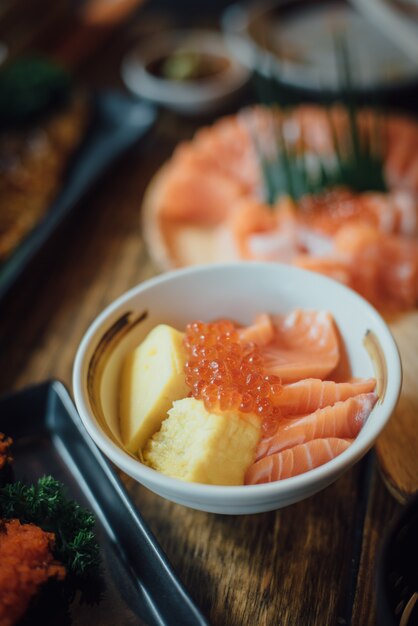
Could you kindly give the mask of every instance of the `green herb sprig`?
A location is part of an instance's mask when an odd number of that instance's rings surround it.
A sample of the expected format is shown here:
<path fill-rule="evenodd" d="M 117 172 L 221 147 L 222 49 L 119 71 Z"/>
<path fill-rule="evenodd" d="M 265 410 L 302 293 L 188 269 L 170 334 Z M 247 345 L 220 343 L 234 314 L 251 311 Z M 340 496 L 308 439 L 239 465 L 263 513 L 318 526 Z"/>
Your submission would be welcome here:
<path fill-rule="evenodd" d="M 9 484 L 0 489 L 0 517 L 7 519 L 17 518 L 24 523 L 34 523 L 46 531 L 55 533 L 56 540 L 54 550 L 54 556 L 66 566 L 69 574 L 78 577 L 83 577 L 93 568 L 98 566 L 100 561 L 99 548 L 94 532 L 95 519 L 91 513 L 72 500 L 68 499 L 65 494 L 65 487 L 51 476 L 43 476 L 35 485 L 26 485 L 20 482 Z"/>
<path fill-rule="evenodd" d="M 359 110 L 356 104 L 350 69 L 348 49 L 344 37 L 335 37 L 335 49 L 341 93 L 346 104 L 347 118 L 347 126 L 344 138 L 339 136 L 329 108 L 327 108 L 328 118 L 334 149 L 334 154 L 331 160 L 317 153 L 309 155 L 311 162 L 301 148 L 287 139 L 284 132 L 286 121 L 290 118 L 285 110 L 277 111 L 271 107 L 271 129 L 275 144 L 275 150 L 266 154 L 265 147 L 253 129 L 249 129 L 262 174 L 264 186 L 264 200 L 272 206 L 281 195 L 289 195 L 295 202 L 305 195 L 316 195 L 329 188 L 338 187 L 347 187 L 357 192 L 372 191 L 387 191 L 384 173 L 383 151 L 384 123 L 383 115 L 374 115 L 373 126 L 366 137 L 361 133 L 359 125 Z M 299 136 L 300 144 L 303 145 L 303 136 Z"/>

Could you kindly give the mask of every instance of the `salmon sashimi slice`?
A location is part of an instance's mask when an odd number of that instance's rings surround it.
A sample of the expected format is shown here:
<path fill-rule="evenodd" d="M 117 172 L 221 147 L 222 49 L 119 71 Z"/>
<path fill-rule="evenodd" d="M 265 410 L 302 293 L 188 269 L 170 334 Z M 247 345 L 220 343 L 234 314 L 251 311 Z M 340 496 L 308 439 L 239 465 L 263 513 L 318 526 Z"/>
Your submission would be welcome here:
<path fill-rule="evenodd" d="M 317 257 L 306 254 L 301 254 L 294 258 L 293 263 L 297 267 L 322 274 L 337 281 L 349 286 L 351 281 L 350 267 L 347 262 L 331 256 L 329 257 Z"/>
<path fill-rule="evenodd" d="M 275 222 L 274 227 L 269 230 L 254 232 L 245 232 L 245 227 L 240 228 L 247 240 L 241 241 L 241 248 L 245 246 L 250 259 L 266 261 L 277 261 L 286 263 L 290 263 L 293 259 L 300 251 L 300 236 L 298 223 L 295 214 L 295 205 L 289 198 L 281 200 L 275 211 Z M 235 231 L 234 236 L 238 236 Z"/>
<path fill-rule="evenodd" d="M 238 115 L 238 116 L 228 116 L 217 121 L 212 127 L 204 128 L 196 133 L 193 145 L 195 152 L 206 157 L 209 167 L 213 167 L 227 174 L 243 187 L 250 195 L 257 196 L 256 191 L 260 186 L 261 182 L 259 169 L 257 165 L 257 158 L 250 138 Z"/>
<path fill-rule="evenodd" d="M 355 396 L 343 401 L 337 402 L 333 405 L 318 409 L 311 414 L 295 419 L 287 418 L 280 420 L 278 427 L 274 435 L 261 440 L 257 448 L 256 460 L 312 440 L 333 437 L 352 439 L 356 437 L 369 415 L 377 400 L 377 393 L 368 393 Z"/>
<path fill-rule="evenodd" d="M 245 476 L 245 484 L 248 485 L 271 482 L 287 478 L 301 474 L 326 463 L 342 453 L 351 445 L 353 439 L 327 438 L 313 440 L 286 450 L 262 458 L 251 465 L 247 470 Z"/>
<path fill-rule="evenodd" d="M 405 118 L 401 118 L 397 116 L 387 116 L 387 144 L 385 164 L 385 177 L 390 187 L 404 188 L 416 192 L 418 189 L 418 178 L 413 178 L 410 173 L 417 161 L 417 156 L 416 147 L 418 144 L 418 125 L 411 119 Z"/>
<path fill-rule="evenodd" d="M 366 224 L 359 223 L 342 226 L 334 239 L 334 250 L 332 255 L 325 257 L 318 257 L 307 255 L 300 255 L 294 259 L 294 264 L 305 269 L 318 272 L 340 281 L 357 291 L 370 301 L 380 308 L 410 308 L 418 303 L 418 241 L 412 237 L 402 237 L 381 233 L 375 228 Z"/>
<path fill-rule="evenodd" d="M 374 303 L 382 307 L 395 303 L 399 308 L 415 306 L 418 301 L 418 243 L 416 239 L 378 233 L 375 229 L 361 224 L 342 227 L 335 239 L 335 245 L 336 255 L 345 260 L 350 269 L 350 286 Z"/>
<path fill-rule="evenodd" d="M 243 343 L 252 342 L 259 346 L 263 346 L 269 344 L 274 338 L 275 331 L 271 316 L 264 313 L 256 316 L 253 324 L 238 330 L 239 340 Z"/>
<path fill-rule="evenodd" d="M 309 378 L 284 386 L 280 395 L 275 398 L 274 405 L 280 408 L 282 416 L 293 415 L 304 415 L 325 407 L 358 395 L 370 393 L 374 391 L 376 384 L 375 378 L 363 379 L 351 379 L 353 381 L 337 383 L 333 381 L 324 381 L 320 379 Z"/>
<path fill-rule="evenodd" d="M 226 217 L 233 203 L 242 196 L 243 190 L 235 181 L 218 171 L 207 170 L 193 166 L 178 166 L 171 163 L 166 171 L 163 185 L 159 191 L 162 216 L 171 220 L 193 224 L 209 226 L 214 226 L 222 222 Z"/>
<path fill-rule="evenodd" d="M 264 373 L 280 377 L 283 383 L 289 383 L 306 378 L 325 378 L 338 364 L 340 353 L 338 337 L 332 316 L 326 311 L 310 311 L 298 309 L 284 316 L 274 318 L 275 331 L 273 340 L 265 346 L 261 347 L 260 352 L 264 360 Z"/>
<path fill-rule="evenodd" d="M 238 258 L 252 258 L 250 246 L 250 235 L 262 233 L 263 235 L 273 230 L 276 225 L 276 221 L 275 217 L 268 207 L 254 199 L 248 199 L 246 198 L 235 203 L 228 219 L 228 226 L 231 230 L 232 238 L 238 254 Z"/>
<path fill-rule="evenodd" d="M 386 236 L 382 242 L 379 273 L 382 294 L 386 301 L 391 302 L 396 302 L 400 307 L 409 308 L 416 306 L 418 303 L 418 241 L 413 239 L 400 241 L 398 238 L 391 236 Z"/>

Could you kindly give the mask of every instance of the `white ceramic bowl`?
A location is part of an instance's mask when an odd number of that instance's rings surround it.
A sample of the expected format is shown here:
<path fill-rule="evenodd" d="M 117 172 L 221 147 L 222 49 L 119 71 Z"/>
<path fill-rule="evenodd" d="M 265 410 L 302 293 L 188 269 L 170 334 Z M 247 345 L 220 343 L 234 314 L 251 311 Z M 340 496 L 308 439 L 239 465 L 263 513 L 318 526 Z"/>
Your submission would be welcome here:
<path fill-rule="evenodd" d="M 122 65 L 122 76 L 129 89 L 138 96 L 183 114 L 196 115 L 215 111 L 228 102 L 238 93 L 248 81 L 252 72 L 238 60 L 239 49 L 243 44 L 241 39 L 214 31 L 194 30 L 192 31 L 173 31 L 159 33 L 140 43 L 124 58 Z M 206 79 L 185 81 L 176 81 L 159 77 L 148 70 L 150 63 L 179 49 L 191 52 L 212 55 L 222 58 L 226 61 L 225 69 Z"/>
<path fill-rule="evenodd" d="M 74 364 L 73 383 L 76 405 L 87 431 L 105 455 L 127 474 L 154 492 L 168 499 L 195 509 L 226 514 L 244 514 L 273 510 L 301 500 L 326 487 L 361 458 L 369 450 L 389 419 L 398 399 L 401 382 L 401 365 L 396 345 L 387 326 L 376 310 L 357 294 L 331 279 L 287 265 L 243 262 L 228 264 L 215 264 L 171 272 L 143 283 L 123 295 L 100 314 L 87 331 L 78 350 Z M 120 438 L 117 412 L 118 376 L 124 355 L 138 345 L 152 327 L 160 323 L 167 323 L 181 329 L 193 319 L 210 320 L 221 317 L 233 318 L 248 325 L 259 312 L 281 313 L 297 308 L 329 310 L 333 314 L 345 345 L 353 376 L 365 377 L 374 376 L 378 379 L 379 400 L 353 444 L 339 456 L 322 466 L 300 475 L 273 483 L 250 486 L 218 486 L 188 483 L 168 477 L 146 466 L 123 449 Z"/>

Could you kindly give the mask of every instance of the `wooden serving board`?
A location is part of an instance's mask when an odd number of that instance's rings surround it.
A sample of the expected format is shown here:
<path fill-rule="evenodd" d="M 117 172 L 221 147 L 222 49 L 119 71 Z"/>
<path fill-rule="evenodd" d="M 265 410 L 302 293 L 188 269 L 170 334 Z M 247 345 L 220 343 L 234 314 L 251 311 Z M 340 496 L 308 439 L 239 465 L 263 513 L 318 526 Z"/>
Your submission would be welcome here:
<path fill-rule="evenodd" d="M 389 423 L 377 441 L 375 447 L 384 481 L 392 495 L 403 504 L 410 495 L 418 491 L 418 310 L 400 314 L 387 320 L 397 343 L 401 357 L 403 372 L 403 382 L 399 402 Z M 154 261 L 162 270 L 166 270 L 204 263 L 227 261 L 231 258 L 227 245 L 220 239 L 217 231 L 196 226 L 184 225 L 164 219 L 159 214 L 161 190 L 166 170 L 163 166 L 155 175 L 146 192 L 142 208 L 143 230 L 149 252 Z"/>
<path fill-rule="evenodd" d="M 394 413 L 386 428 L 378 439 L 375 446 L 379 461 L 382 475 L 389 490 L 402 504 L 413 493 L 418 492 L 418 312 L 417 310 L 401 314 L 394 320 L 388 322 L 397 343 L 400 353 L 403 371 L 403 382 L 400 397 Z"/>

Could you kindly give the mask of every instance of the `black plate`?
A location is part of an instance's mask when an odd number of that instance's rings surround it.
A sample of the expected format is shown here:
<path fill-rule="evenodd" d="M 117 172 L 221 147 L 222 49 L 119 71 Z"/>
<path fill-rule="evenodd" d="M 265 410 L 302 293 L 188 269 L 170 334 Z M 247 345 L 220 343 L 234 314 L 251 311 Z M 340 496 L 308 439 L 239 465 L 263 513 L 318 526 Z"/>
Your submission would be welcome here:
<path fill-rule="evenodd" d="M 152 106 L 119 92 L 109 91 L 98 94 L 94 99 L 92 125 L 80 149 L 76 154 L 70 167 L 61 191 L 42 220 L 27 236 L 13 253 L 0 267 L 0 299 L 2 298 L 57 228 L 76 206 L 81 197 L 88 189 L 122 153 L 135 144 L 151 127 L 155 121 L 156 113 Z"/>
<path fill-rule="evenodd" d="M 94 513 L 97 521 L 97 534 L 101 549 L 105 590 L 98 604 L 81 604 L 76 597 L 69 608 L 71 623 L 75 626 L 98 624 L 102 626 L 133 626 L 139 624 L 166 626 L 203 626 L 207 623 L 172 570 L 164 554 L 135 508 L 122 484 L 87 434 L 65 387 L 59 381 L 53 381 L 0 398 L 0 430 L 13 438 L 14 443 L 12 448 L 14 479 L 33 482 L 43 475 L 50 474 L 65 484 L 71 497 Z"/>

